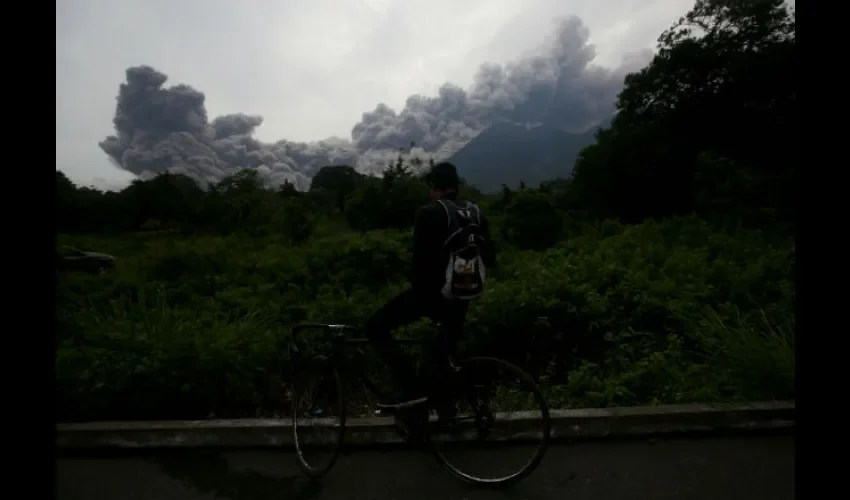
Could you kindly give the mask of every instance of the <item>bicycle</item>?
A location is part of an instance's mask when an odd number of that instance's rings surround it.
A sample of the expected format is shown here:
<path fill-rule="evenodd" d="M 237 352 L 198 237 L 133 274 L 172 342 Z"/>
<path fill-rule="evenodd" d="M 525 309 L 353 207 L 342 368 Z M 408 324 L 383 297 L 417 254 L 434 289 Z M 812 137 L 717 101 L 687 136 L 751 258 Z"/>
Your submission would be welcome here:
<path fill-rule="evenodd" d="M 424 445 L 434 455 L 441 466 L 460 479 L 473 484 L 491 486 L 508 486 L 529 475 L 541 462 L 547 450 L 551 432 L 551 424 L 547 402 L 532 377 L 516 366 L 506 361 L 490 357 L 474 357 L 455 362 L 450 354 L 442 372 L 442 382 L 433 387 L 428 402 L 408 409 L 393 412 L 396 429 L 408 443 Z M 317 480 L 328 473 L 338 459 L 345 435 L 347 400 L 342 381 L 353 374 L 373 396 L 381 393 L 364 371 L 353 366 L 349 348 L 371 343 L 368 338 L 350 338 L 359 329 L 350 325 L 309 323 L 294 326 L 289 346 L 292 381 L 291 391 L 292 427 L 298 465 L 307 476 Z M 539 434 L 524 430 L 505 436 L 496 436 L 497 443 L 520 438 L 536 443 L 532 456 L 517 470 L 498 478 L 484 478 L 466 472 L 445 457 L 453 444 L 458 444 L 467 452 L 476 440 L 492 436 L 496 419 L 517 414 L 493 412 L 490 408 L 494 395 L 500 401 L 522 408 L 526 416 L 533 415 L 531 421 L 540 424 Z M 308 356 L 298 345 L 298 335 L 305 329 L 320 329 L 332 334 L 330 355 Z M 486 382 L 487 369 L 504 369 L 518 378 L 529 394 L 523 399 L 518 392 L 502 389 L 493 391 Z M 329 456 L 323 465 L 307 459 L 306 454 L 311 446 L 328 450 Z M 309 419 L 320 416 L 319 425 L 332 429 L 332 437 L 319 438 L 309 432 L 314 425 Z M 401 344 L 426 344 L 423 339 L 398 339 Z M 311 366 L 318 369 L 320 376 L 311 378 L 308 374 Z M 468 402 L 472 409 L 464 413 L 458 407 Z M 298 409 L 301 403 L 307 403 L 309 409 L 305 412 Z M 366 354 L 360 349 L 353 349 L 359 356 Z M 499 452 L 488 453 L 490 461 Z M 529 403 L 536 409 L 528 413 Z"/>

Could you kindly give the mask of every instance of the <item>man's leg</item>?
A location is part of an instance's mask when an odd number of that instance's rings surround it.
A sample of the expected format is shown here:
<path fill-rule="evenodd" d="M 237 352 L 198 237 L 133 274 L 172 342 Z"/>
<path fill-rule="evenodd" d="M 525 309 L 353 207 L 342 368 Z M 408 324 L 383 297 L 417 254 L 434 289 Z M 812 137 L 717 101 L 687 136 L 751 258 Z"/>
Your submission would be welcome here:
<path fill-rule="evenodd" d="M 381 402 L 379 406 L 385 407 L 400 408 L 421 403 L 427 400 L 421 386 L 412 363 L 408 360 L 398 343 L 392 336 L 392 332 L 400 327 L 413 322 L 425 316 L 427 311 L 424 306 L 410 288 L 396 296 L 380 309 L 369 319 L 364 327 L 364 332 L 401 386 L 402 394 L 396 398 L 391 398 Z"/>
<path fill-rule="evenodd" d="M 441 324 L 440 331 L 434 340 L 433 355 L 437 357 L 437 361 L 444 362 L 448 356 L 455 354 L 458 342 L 463 330 L 469 305 L 467 301 L 444 302 L 439 309 L 436 318 Z"/>
<path fill-rule="evenodd" d="M 435 312 L 435 317 L 441 324 L 439 331 L 429 351 L 430 355 L 429 364 L 432 371 L 431 382 L 429 389 L 429 396 L 433 398 L 433 402 L 441 419 L 453 417 L 457 413 L 456 403 L 451 394 L 451 372 L 448 363 L 449 356 L 454 355 L 457 349 L 457 344 L 462 333 L 469 304 L 463 300 L 456 302 L 443 302 Z"/>

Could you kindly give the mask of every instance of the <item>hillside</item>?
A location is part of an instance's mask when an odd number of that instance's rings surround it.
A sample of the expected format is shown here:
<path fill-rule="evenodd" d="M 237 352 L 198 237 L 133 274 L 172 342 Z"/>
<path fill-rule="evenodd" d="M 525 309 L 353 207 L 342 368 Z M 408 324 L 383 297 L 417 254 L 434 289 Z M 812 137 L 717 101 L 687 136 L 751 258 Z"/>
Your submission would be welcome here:
<path fill-rule="evenodd" d="M 570 175 L 574 163 L 581 149 L 593 143 L 595 129 L 579 134 L 571 134 L 551 126 L 546 125 L 530 128 L 513 124 L 501 123 L 487 129 L 451 157 L 449 161 L 457 165 L 461 176 L 484 192 L 492 192 L 498 190 L 503 183 L 515 189 L 522 181 L 529 186 L 537 186 L 541 182 L 559 177 L 565 178 Z"/>

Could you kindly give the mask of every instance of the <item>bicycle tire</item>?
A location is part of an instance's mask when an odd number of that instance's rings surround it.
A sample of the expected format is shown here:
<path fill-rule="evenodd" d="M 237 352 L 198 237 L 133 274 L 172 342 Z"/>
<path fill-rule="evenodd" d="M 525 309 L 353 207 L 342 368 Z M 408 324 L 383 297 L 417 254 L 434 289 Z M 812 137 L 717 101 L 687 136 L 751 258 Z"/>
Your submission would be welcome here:
<path fill-rule="evenodd" d="M 434 440 L 429 439 L 432 452 L 441 466 L 457 478 L 474 485 L 501 488 L 511 486 L 529 475 L 539 466 L 547 451 L 551 437 L 551 420 L 548 404 L 534 379 L 527 373 L 515 365 L 501 359 L 489 357 L 474 357 L 455 363 L 456 367 L 462 369 L 479 364 L 501 366 L 519 377 L 534 397 L 535 404 L 539 407 L 542 431 L 541 439 L 537 448 L 529 461 L 521 468 L 512 474 L 498 479 L 483 479 L 464 472 L 449 462 L 442 453 Z"/>
<path fill-rule="evenodd" d="M 334 435 L 333 441 L 329 443 L 331 447 L 330 456 L 324 465 L 313 464 L 306 458 L 302 440 L 299 436 L 299 429 L 305 426 L 299 424 L 299 404 L 301 400 L 301 392 L 298 385 L 299 369 L 296 355 L 291 359 L 292 373 L 292 399 L 291 403 L 293 442 L 296 453 L 296 460 L 303 473 L 311 478 L 316 479 L 320 478 L 327 474 L 335 464 L 339 457 L 345 434 L 346 420 L 346 404 L 344 390 L 338 370 L 334 366 L 330 372 L 330 377 L 337 393 L 336 404 L 339 416 L 339 431 Z M 301 375 L 307 372 L 301 371 Z"/>

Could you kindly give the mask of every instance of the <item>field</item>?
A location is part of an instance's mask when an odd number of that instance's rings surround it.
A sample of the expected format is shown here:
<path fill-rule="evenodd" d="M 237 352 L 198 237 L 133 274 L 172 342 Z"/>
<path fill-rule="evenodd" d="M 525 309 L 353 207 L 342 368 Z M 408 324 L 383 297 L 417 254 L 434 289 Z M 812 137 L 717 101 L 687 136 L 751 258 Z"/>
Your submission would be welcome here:
<path fill-rule="evenodd" d="M 502 242 L 499 268 L 488 282 L 488 293 L 472 307 L 462 347 L 463 352 L 496 354 L 517 362 L 541 380 L 553 407 L 577 407 L 794 398 L 794 250 L 790 242 L 749 230 L 715 231 L 698 218 L 684 218 L 626 226 L 611 222 L 583 227 L 578 235 L 568 235 L 545 251 L 521 250 Z M 410 258 L 410 231 L 341 232 L 330 224 L 304 244 L 294 245 L 281 237 L 195 236 L 163 231 L 112 236 L 59 235 L 59 244 L 109 253 L 119 258 L 115 271 L 101 275 L 64 273 L 60 276 L 57 393 L 61 419 L 192 418 L 257 415 L 280 392 L 273 388 L 285 363 L 288 328 L 299 320 L 360 324 L 403 285 Z M 399 333 L 408 336 L 428 335 L 428 323 L 424 321 Z M 316 350 L 326 345 L 315 339 Z"/>

